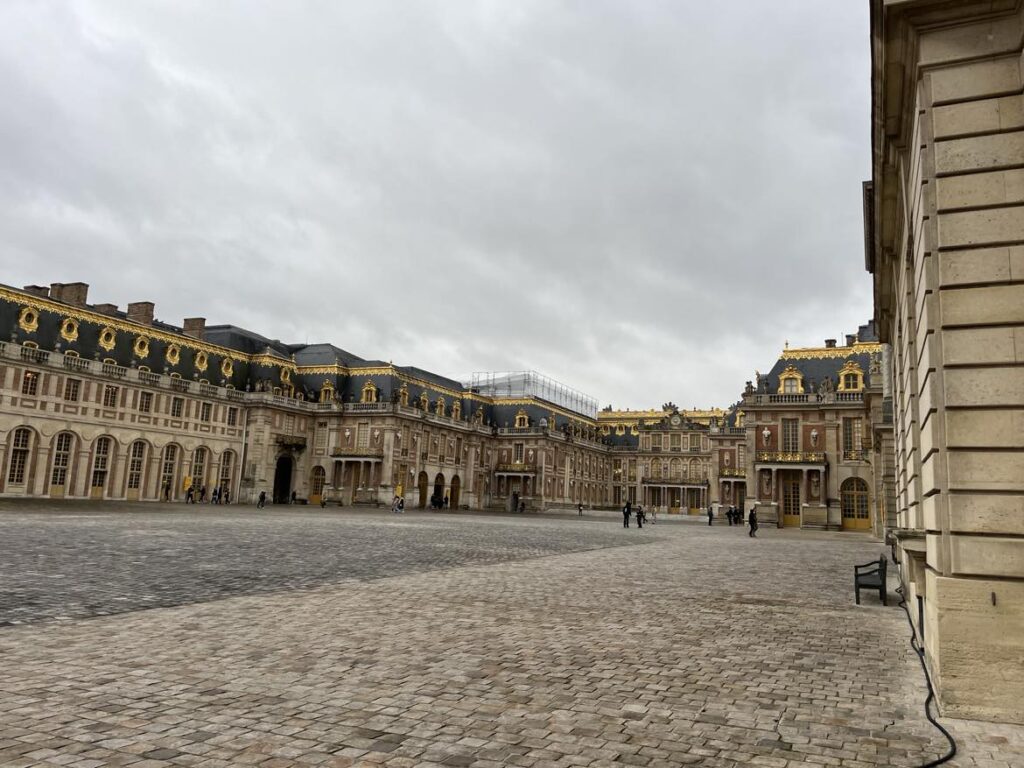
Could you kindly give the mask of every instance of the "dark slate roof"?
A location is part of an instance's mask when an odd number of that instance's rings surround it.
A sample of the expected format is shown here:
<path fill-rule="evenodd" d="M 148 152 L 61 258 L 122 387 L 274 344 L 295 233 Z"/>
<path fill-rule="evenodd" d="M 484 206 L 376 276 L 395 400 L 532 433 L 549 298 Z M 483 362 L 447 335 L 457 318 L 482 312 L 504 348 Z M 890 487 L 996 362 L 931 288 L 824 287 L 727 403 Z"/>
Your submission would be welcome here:
<path fill-rule="evenodd" d="M 417 378 L 434 384 L 458 391 L 464 391 L 465 387 L 461 382 L 412 366 L 395 366 L 397 370 L 411 377 Z"/>
<path fill-rule="evenodd" d="M 256 333 L 233 325 L 206 326 L 203 335 L 203 341 L 237 350 L 246 354 L 273 354 L 288 360 L 290 354 L 288 348 L 278 340 L 271 340 Z"/>
<path fill-rule="evenodd" d="M 333 365 L 337 363 L 347 367 L 385 366 L 386 364 L 379 361 L 368 361 L 333 345 L 328 343 L 320 343 L 309 345 L 290 345 L 289 348 L 295 356 L 296 361 L 300 366 L 321 365 Z"/>
<path fill-rule="evenodd" d="M 780 357 L 767 376 L 767 390 L 774 393 L 778 388 L 780 374 L 791 365 L 801 372 L 804 378 L 804 387 L 808 390 L 815 388 L 827 377 L 832 379 L 834 385 L 838 381 L 838 373 L 847 361 L 852 359 L 857 362 L 866 375 L 870 369 L 871 355 L 865 352 L 854 353 L 852 348 L 841 347 L 836 350 L 838 354 L 833 357 L 805 359 L 799 359 Z M 762 382 L 766 377 L 762 376 Z"/>

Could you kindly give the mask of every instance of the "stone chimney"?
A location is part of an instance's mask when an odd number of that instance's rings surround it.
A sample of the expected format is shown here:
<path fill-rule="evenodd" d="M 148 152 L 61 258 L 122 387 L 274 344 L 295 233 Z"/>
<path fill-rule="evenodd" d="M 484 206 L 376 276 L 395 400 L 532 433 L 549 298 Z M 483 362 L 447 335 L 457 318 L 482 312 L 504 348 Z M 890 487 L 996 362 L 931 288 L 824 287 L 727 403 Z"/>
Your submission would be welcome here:
<path fill-rule="evenodd" d="M 199 317 L 197 318 L 185 318 L 183 324 L 183 330 L 184 334 L 202 341 L 204 333 L 206 319 Z"/>
<path fill-rule="evenodd" d="M 72 283 L 52 283 L 50 289 L 50 298 L 70 304 L 74 306 L 85 307 L 87 302 L 88 284 L 80 282 Z"/>
<path fill-rule="evenodd" d="M 837 339 L 825 339 L 825 347 L 829 349 L 835 349 L 837 344 Z"/>
<path fill-rule="evenodd" d="M 116 316 L 118 309 L 117 304 L 104 303 L 100 304 L 94 304 L 93 309 L 98 312 L 105 315 Z"/>
<path fill-rule="evenodd" d="M 846 338 L 846 346 L 851 347 L 856 343 L 856 338 L 857 338 L 855 334 L 847 334 L 845 338 Z"/>
<path fill-rule="evenodd" d="M 23 288 L 24 291 L 30 294 L 44 298 L 50 297 L 49 296 L 50 289 L 46 286 L 32 285 L 28 285 Z"/>
<path fill-rule="evenodd" d="M 155 306 L 153 302 L 136 302 L 127 304 L 127 320 L 146 325 L 152 325 L 154 318 L 154 314 Z"/>

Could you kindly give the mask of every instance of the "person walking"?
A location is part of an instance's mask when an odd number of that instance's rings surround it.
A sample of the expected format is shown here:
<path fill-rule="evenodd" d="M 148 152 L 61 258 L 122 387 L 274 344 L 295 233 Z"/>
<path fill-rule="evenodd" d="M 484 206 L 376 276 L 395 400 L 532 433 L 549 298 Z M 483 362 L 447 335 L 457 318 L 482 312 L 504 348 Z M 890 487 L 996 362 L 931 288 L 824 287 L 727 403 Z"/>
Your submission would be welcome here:
<path fill-rule="evenodd" d="M 583 505 L 581 501 L 578 505 L 578 516 L 583 516 Z"/>
<path fill-rule="evenodd" d="M 756 537 L 756 532 L 758 528 L 758 522 L 756 512 L 756 507 L 752 506 L 748 515 L 748 523 L 750 528 L 749 535 L 751 537 Z"/>
<path fill-rule="evenodd" d="M 657 521 L 658 505 L 654 505 L 651 510 L 651 523 L 655 525 Z"/>
<path fill-rule="evenodd" d="M 708 525 L 711 526 L 713 525 L 713 516 L 714 518 L 713 505 L 709 504 L 707 512 L 708 520 Z"/>
<path fill-rule="evenodd" d="M 404 513 L 404 508 L 405 504 L 404 501 L 404 497 L 400 497 L 398 503 L 398 513 L 400 514 Z"/>
<path fill-rule="evenodd" d="M 257 509 L 262 509 L 265 507 L 267 494 L 265 490 L 261 490 L 258 497 L 257 505 Z"/>
<path fill-rule="evenodd" d="M 222 492 L 221 503 L 226 505 L 230 503 L 230 488 L 224 488 Z"/>
<path fill-rule="evenodd" d="M 638 528 L 642 529 L 645 518 L 645 514 L 644 509 L 642 505 L 638 505 L 635 516 L 637 525 Z"/>
<path fill-rule="evenodd" d="M 622 510 L 623 514 L 623 528 L 629 528 L 629 522 L 631 514 L 631 506 L 629 501 L 627 501 Z"/>

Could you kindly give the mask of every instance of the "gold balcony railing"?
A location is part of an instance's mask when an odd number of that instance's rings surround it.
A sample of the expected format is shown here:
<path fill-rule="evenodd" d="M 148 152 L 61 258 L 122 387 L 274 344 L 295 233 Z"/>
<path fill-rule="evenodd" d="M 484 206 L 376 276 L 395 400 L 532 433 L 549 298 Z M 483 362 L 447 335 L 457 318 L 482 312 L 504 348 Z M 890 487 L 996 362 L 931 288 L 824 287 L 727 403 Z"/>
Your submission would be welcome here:
<path fill-rule="evenodd" d="M 823 464 L 825 460 L 825 454 L 822 452 L 798 452 L 758 451 L 756 458 L 757 462 L 762 463 Z"/>

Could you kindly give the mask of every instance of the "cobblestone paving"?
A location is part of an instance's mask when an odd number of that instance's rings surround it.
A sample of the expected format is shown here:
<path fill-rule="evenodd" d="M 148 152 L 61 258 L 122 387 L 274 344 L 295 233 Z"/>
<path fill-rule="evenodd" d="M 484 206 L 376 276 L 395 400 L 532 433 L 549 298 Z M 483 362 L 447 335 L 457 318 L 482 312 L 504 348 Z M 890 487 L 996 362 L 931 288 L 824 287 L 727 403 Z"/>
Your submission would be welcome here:
<path fill-rule="evenodd" d="M 913 766 L 941 754 L 943 745 L 921 716 L 925 690 L 901 610 L 867 600 L 860 609 L 852 605 L 850 565 L 876 557 L 882 548 L 860 536 L 764 530 L 754 541 L 735 528 L 680 524 L 624 531 L 613 521 L 421 516 L 398 524 L 385 515 L 338 518 L 363 563 L 375 563 L 365 580 L 305 582 L 295 591 L 285 577 L 271 591 L 111 616 L 0 628 L 0 766 L 107 766 L 372 766 L 713 766 Z M 952 721 L 963 754 L 951 765 L 1006 768 L 1024 765 L 1024 734 L 1020 728 Z M 435 548 L 436 567 L 393 564 L 387 577 L 376 562 L 402 554 L 391 538 L 406 536 L 405 523 Z M 255 527 L 272 540 L 245 551 L 261 557 L 274 549 L 291 553 L 278 573 L 302 572 L 301 554 L 279 544 L 280 527 Z M 253 541 L 248 518 L 231 515 L 223 535 Z M 565 542 L 563 549 L 516 545 L 520 537 Z M 505 553 L 475 558 L 479 544 Z M 647 543 L 643 546 L 603 546 L 604 540 Z M 142 520 L 109 522 L 132 529 Z"/>
<path fill-rule="evenodd" d="M 156 512 L 151 505 L 117 505 L 133 514 L 95 514 L 86 503 L 63 508 L 39 503 L 24 506 L 0 501 L 0 625 L 59 618 L 79 618 L 204 601 L 227 596 L 303 588 L 350 579 L 374 579 L 470 564 L 488 564 L 632 543 L 606 528 L 554 529 L 540 521 L 496 517 L 473 525 L 462 524 L 470 518 L 457 515 L 334 513 L 299 507 L 272 507 L 265 511 L 204 505 L 161 505 Z"/>

